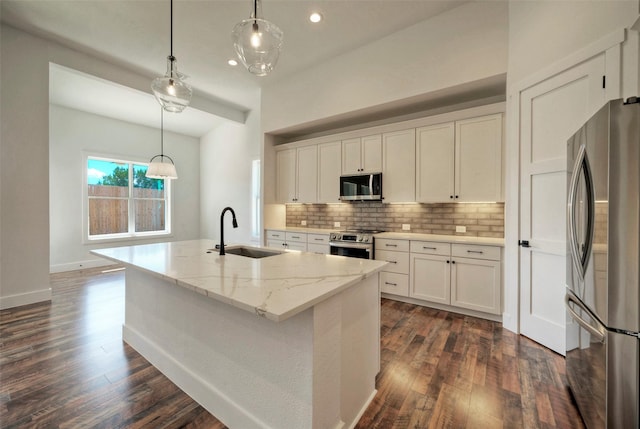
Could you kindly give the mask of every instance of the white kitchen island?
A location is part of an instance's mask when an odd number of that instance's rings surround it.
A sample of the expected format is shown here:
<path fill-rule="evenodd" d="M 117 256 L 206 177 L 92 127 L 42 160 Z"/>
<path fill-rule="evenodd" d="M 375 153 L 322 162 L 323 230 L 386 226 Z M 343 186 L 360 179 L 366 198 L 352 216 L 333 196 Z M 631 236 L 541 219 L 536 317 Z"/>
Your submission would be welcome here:
<path fill-rule="evenodd" d="M 92 253 L 126 265 L 126 306 L 123 338 L 178 386 L 230 428 L 328 429 L 353 427 L 375 395 L 375 378 L 380 365 L 379 320 L 380 315 L 378 274 L 386 262 L 291 251 L 259 259 L 231 254 L 206 253 L 213 245 L 212 240 L 193 240 L 96 250 Z"/>

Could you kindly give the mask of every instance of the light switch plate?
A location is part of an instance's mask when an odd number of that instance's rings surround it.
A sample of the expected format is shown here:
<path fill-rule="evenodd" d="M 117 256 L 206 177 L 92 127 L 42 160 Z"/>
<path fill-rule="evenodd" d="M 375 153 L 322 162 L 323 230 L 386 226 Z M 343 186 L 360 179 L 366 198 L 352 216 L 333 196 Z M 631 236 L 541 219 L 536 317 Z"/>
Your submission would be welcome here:
<path fill-rule="evenodd" d="M 307 225 L 307 221 L 306 220 L 302 220 L 301 222 L 301 226 L 305 226 Z"/>
<path fill-rule="evenodd" d="M 410 224 L 402 224 L 402 230 L 405 231 L 409 231 L 410 229 Z"/>
<path fill-rule="evenodd" d="M 466 231 L 466 226 L 456 226 L 456 232 L 459 233 L 465 233 Z"/>
<path fill-rule="evenodd" d="M 339 227 L 341 226 L 340 222 L 334 222 L 334 227 Z"/>

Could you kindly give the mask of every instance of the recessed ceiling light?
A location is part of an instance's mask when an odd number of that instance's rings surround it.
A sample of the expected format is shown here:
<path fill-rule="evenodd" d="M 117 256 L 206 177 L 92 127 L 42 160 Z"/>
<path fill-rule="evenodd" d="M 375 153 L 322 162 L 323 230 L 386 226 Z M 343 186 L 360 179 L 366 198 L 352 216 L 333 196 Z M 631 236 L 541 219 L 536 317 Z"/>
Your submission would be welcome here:
<path fill-rule="evenodd" d="M 316 23 L 320 22 L 322 19 L 323 18 L 321 14 L 317 12 L 314 12 L 310 14 L 309 19 L 311 22 Z"/>
<path fill-rule="evenodd" d="M 232 66 L 237 66 L 238 64 L 238 62 L 234 59 L 229 59 L 228 62 L 229 65 Z"/>

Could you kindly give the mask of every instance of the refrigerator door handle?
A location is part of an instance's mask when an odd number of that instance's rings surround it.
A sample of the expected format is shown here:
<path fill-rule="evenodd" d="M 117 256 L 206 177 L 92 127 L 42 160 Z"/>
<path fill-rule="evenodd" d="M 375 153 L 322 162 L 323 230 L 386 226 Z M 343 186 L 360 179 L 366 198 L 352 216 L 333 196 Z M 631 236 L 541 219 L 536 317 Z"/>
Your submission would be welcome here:
<path fill-rule="evenodd" d="M 592 175 L 587 156 L 586 147 L 583 143 L 579 149 L 574 166 L 569 188 L 567 209 L 569 234 L 569 240 L 572 260 L 580 276 L 580 280 L 584 281 L 592 245 L 594 229 L 595 209 L 595 194 Z M 585 242 L 582 246 L 579 246 L 574 214 L 580 175 L 583 170 L 588 201 L 587 208 L 587 224 Z"/>
<path fill-rule="evenodd" d="M 592 335 L 600 342 L 604 342 L 606 337 L 606 329 L 587 307 L 578 299 L 575 296 L 572 292 L 568 291 L 565 296 L 565 305 L 574 320 L 582 327 Z M 585 312 L 598 324 L 600 329 L 593 326 L 582 318 L 571 306 L 572 303 Z"/>

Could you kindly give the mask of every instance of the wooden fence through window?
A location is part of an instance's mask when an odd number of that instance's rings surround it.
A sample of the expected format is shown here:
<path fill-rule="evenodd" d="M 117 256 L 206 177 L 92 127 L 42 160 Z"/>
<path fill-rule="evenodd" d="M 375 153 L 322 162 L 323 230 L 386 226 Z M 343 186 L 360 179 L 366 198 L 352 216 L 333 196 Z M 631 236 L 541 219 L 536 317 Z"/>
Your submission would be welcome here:
<path fill-rule="evenodd" d="M 128 233 L 128 199 L 129 187 L 120 186 L 88 185 L 89 199 L 89 235 L 97 235 L 123 233 Z M 134 197 L 135 231 L 140 232 L 165 230 L 165 209 L 164 190 L 141 188 L 134 188 Z"/>

